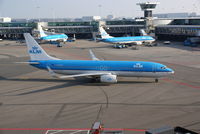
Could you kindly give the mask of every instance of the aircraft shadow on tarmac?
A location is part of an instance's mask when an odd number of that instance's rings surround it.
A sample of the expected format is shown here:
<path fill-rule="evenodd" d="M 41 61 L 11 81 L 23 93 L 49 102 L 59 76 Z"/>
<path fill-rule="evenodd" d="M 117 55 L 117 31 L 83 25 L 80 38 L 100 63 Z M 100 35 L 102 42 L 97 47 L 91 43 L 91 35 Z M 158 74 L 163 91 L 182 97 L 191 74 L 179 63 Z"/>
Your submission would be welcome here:
<path fill-rule="evenodd" d="M 16 94 L 17 96 L 20 95 L 26 95 L 36 93 L 43 92 L 47 91 L 56 90 L 63 88 L 71 87 L 80 85 L 84 85 L 84 83 L 87 83 L 87 79 L 83 79 L 78 81 L 79 80 L 66 80 L 50 79 L 30 79 L 14 78 L 7 78 L 0 76 L 0 80 L 12 81 L 25 82 L 49 82 L 58 83 L 62 83 L 62 84 L 54 86 L 41 89 L 37 89 L 37 87 L 35 87 L 36 90 L 31 91 L 18 94 Z M 0 93 L 0 95 L 5 95 L 11 93 L 17 92 L 25 90 L 27 90 L 27 88 L 24 88 L 20 89 L 9 91 L 2 93 Z"/>
<path fill-rule="evenodd" d="M 79 86 L 109 86 L 114 84 L 109 84 L 97 82 L 95 82 L 90 78 L 80 78 L 64 80 L 54 79 L 37 79 L 33 78 L 28 79 L 18 78 L 7 78 L 0 76 L 0 80 L 12 81 L 25 82 L 46 82 L 61 83 L 61 84 L 54 86 L 41 89 L 36 89 L 38 88 L 36 85 L 35 90 L 30 91 L 21 93 L 15 95 L 13 96 L 26 95 L 37 93 L 50 91 L 54 90 L 58 90 L 64 88 Z M 124 81 L 120 81 L 116 84 L 133 84 L 150 83 L 155 83 L 151 81 L 126 81 L 122 80 Z M 20 89 L 9 91 L 2 93 L 0 93 L 0 95 L 6 95 L 12 93 L 18 92 L 20 91 L 27 90 L 27 88 L 24 88 Z"/>
<path fill-rule="evenodd" d="M 178 44 L 173 44 L 173 43 L 170 45 L 162 45 L 158 47 L 166 47 L 178 49 L 189 51 L 193 52 L 194 51 L 200 51 L 200 47 L 198 46 L 199 47 L 194 47 L 186 46 Z"/>
<path fill-rule="evenodd" d="M 79 49 L 85 50 L 92 49 L 107 48 L 112 48 L 114 47 L 107 45 L 103 45 L 105 46 L 92 47 L 86 47 L 88 48 L 80 47 Z"/>
<path fill-rule="evenodd" d="M 21 93 L 16 95 L 18 96 L 23 95 L 27 95 L 37 93 L 44 92 L 48 91 L 61 89 L 64 88 L 76 86 L 81 84 L 79 83 L 65 83 L 63 84 L 54 86 L 41 89 L 36 90 L 38 89 L 32 91 Z"/>

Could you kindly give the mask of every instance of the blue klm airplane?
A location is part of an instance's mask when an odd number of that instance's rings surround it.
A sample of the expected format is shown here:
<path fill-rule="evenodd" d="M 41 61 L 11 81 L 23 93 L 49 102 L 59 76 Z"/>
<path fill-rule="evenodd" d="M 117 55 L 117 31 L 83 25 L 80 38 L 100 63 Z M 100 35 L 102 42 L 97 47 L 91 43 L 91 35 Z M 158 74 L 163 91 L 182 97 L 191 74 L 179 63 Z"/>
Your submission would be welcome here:
<path fill-rule="evenodd" d="M 150 43 L 150 44 L 154 42 L 156 40 L 153 37 L 149 36 L 146 35 L 146 32 L 145 34 L 143 30 L 142 32 L 144 36 L 139 36 L 123 37 L 113 37 L 108 34 L 104 29 L 102 26 L 101 26 L 99 30 L 101 35 L 101 37 L 100 41 L 114 44 L 129 44 L 142 45 L 144 43 Z"/>
<path fill-rule="evenodd" d="M 39 26 L 40 38 L 41 40 L 46 41 L 61 41 L 66 42 L 68 38 L 68 36 L 64 34 L 58 34 L 50 35 L 46 35 L 41 26 L 39 24 L 38 28 Z"/>
<path fill-rule="evenodd" d="M 152 62 L 136 61 L 102 61 L 95 57 L 95 56 L 91 50 L 90 51 L 90 55 L 92 59 L 93 60 L 63 60 L 49 56 L 33 38 L 29 33 L 25 33 L 24 35 L 28 49 L 28 53 L 29 53 L 31 59 L 28 63 L 33 66 L 40 69 L 47 70 L 51 75 L 52 76 L 57 78 L 64 79 L 74 77 L 91 77 L 100 80 L 100 82 L 107 83 L 117 83 L 117 76 L 130 77 L 148 77 L 155 78 L 155 81 L 158 82 L 158 78 L 167 76 L 174 73 L 175 72 L 171 69 L 162 64 Z M 64 75 L 57 75 L 59 74 L 66 74 Z"/>

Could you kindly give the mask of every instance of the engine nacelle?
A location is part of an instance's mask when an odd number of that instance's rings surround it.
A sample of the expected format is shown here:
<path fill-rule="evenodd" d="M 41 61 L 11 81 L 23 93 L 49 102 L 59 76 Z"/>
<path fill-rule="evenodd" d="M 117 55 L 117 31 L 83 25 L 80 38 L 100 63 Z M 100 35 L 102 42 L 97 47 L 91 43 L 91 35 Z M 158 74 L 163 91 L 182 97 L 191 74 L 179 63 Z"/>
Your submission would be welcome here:
<path fill-rule="evenodd" d="M 117 83 L 117 76 L 115 75 L 107 74 L 109 75 L 104 75 L 100 76 L 100 81 L 104 83 Z"/>
<path fill-rule="evenodd" d="M 142 45 L 144 43 L 142 42 L 136 42 L 136 45 Z"/>

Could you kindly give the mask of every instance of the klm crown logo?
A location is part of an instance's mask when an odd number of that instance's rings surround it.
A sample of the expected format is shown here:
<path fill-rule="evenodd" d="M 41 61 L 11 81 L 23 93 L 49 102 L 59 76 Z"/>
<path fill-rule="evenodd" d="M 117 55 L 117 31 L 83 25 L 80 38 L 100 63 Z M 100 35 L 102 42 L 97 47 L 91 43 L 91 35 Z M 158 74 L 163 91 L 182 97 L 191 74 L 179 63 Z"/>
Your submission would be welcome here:
<path fill-rule="evenodd" d="M 39 48 L 35 46 L 31 48 L 33 49 L 28 51 L 30 52 L 28 53 L 35 54 L 41 54 L 42 52 L 42 51 L 37 49 Z"/>

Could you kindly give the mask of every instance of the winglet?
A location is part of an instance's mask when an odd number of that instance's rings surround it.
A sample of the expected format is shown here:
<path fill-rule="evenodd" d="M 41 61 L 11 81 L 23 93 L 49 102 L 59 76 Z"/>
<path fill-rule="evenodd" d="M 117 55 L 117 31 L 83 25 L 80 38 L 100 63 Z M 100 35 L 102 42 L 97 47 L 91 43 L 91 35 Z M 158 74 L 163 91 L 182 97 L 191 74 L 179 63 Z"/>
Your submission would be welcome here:
<path fill-rule="evenodd" d="M 89 50 L 90 56 L 92 59 L 92 60 L 96 61 L 100 61 L 101 60 L 97 58 L 94 54 L 91 49 Z"/>

